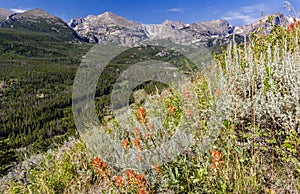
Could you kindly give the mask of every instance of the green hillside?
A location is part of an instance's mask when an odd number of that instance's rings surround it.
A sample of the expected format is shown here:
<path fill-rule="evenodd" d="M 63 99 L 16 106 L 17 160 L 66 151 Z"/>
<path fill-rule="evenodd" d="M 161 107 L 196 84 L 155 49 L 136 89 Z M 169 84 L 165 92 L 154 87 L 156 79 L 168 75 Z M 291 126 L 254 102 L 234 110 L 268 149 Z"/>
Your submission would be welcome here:
<path fill-rule="evenodd" d="M 43 32 L 38 32 L 21 29 L 0 28 L 0 98 L 1 130 L 0 128 L 1 142 L 6 146 L 1 146 L 1 172 L 3 173 L 7 164 L 17 161 L 17 157 L 5 157 L 7 152 L 11 152 L 7 147 L 15 150 L 34 143 L 34 150 L 45 150 L 52 144 L 50 140 L 56 136 L 66 134 L 74 129 L 70 107 L 71 103 L 71 93 L 70 89 L 78 66 L 82 55 L 87 52 L 90 46 L 82 43 L 70 43 L 67 41 L 62 41 L 60 36 Z M 70 41 L 74 37 L 69 37 Z"/>

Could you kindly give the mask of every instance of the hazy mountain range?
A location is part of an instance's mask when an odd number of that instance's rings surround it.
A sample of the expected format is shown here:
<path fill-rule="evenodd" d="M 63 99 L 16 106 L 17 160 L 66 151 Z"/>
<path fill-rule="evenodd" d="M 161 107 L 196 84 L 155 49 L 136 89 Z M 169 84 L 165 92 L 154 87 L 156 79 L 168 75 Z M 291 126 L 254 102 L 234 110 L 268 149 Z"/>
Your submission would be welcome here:
<path fill-rule="evenodd" d="M 97 16 L 90 15 L 85 18 L 80 17 L 73 19 L 67 24 L 61 19 L 51 15 L 40 9 L 35 9 L 16 14 L 4 9 L 0 9 L 0 28 L 29 29 L 29 30 L 45 32 L 69 41 L 77 40 L 96 43 L 112 42 L 123 45 L 134 45 L 142 41 L 149 41 L 168 40 L 175 43 L 184 44 L 190 44 L 211 46 L 218 43 L 218 41 L 226 42 L 228 38 L 234 34 L 238 36 L 247 36 L 250 32 L 254 32 L 261 26 L 267 30 L 273 25 L 286 25 L 290 19 L 279 13 L 273 14 L 274 17 L 267 23 L 269 16 L 265 16 L 260 20 L 248 25 L 240 26 L 232 26 L 225 20 L 215 20 L 188 24 L 178 21 L 173 21 L 167 20 L 160 24 L 141 24 L 109 12 L 106 12 Z"/>

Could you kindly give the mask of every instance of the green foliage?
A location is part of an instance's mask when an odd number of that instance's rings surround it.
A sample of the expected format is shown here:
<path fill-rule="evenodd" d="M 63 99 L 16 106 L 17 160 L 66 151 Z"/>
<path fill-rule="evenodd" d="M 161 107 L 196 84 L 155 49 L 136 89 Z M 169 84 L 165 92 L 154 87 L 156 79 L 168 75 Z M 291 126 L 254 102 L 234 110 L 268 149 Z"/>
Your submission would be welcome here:
<path fill-rule="evenodd" d="M 84 192 L 87 187 L 93 182 L 93 177 L 95 176 L 91 168 L 91 163 L 90 161 L 92 157 L 91 153 L 87 150 L 82 142 L 72 142 L 72 147 L 63 147 L 58 150 L 55 150 L 51 153 L 46 154 L 44 158 L 38 165 L 35 169 L 30 170 L 28 177 L 31 184 L 24 185 L 15 183 L 11 185 L 8 189 L 8 193 L 32 193 L 33 190 L 35 194 L 36 193 L 57 193 L 72 192 L 73 189 L 78 189 Z"/>
<path fill-rule="evenodd" d="M 8 149 L 4 146 L 0 148 L 1 152 L 7 153 L 7 157 L 3 157 L 3 162 L 0 167 L 10 166 L 15 162 L 22 158 L 27 153 L 43 151 L 65 140 L 68 135 L 74 134 L 75 130 L 71 108 L 71 86 L 82 55 L 87 52 L 90 47 L 88 44 L 76 44 L 61 40 L 56 36 L 42 32 L 38 32 L 5 28 L 0 28 L 0 79 L 2 83 L 0 90 L 0 124 L 0 135 L 5 143 L 11 149 Z M 21 157 L 9 157 L 10 153 L 9 150 Z M 21 151 L 15 152 L 20 148 Z"/>
<path fill-rule="evenodd" d="M 11 149 L 7 143 L 2 139 L 0 139 L 0 148 L 1 146 L 0 155 L 0 172 L 1 174 L 5 174 L 11 166 L 7 164 L 10 164 L 17 160 L 17 155 L 15 151 L 16 150 Z"/>

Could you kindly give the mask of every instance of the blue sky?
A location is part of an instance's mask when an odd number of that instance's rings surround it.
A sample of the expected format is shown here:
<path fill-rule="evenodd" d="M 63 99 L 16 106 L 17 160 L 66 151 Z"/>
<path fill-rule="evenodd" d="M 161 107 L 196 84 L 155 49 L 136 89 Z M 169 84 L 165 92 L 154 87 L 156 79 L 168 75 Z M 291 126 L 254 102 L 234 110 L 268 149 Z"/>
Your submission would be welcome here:
<path fill-rule="evenodd" d="M 109 11 L 141 23 L 160 23 L 167 19 L 184 21 L 186 23 L 190 23 L 215 19 L 227 19 L 232 25 L 239 25 L 249 23 L 260 17 L 262 10 L 266 14 L 284 11 L 283 6 L 283 1 L 279 0 L 242 0 L 238 1 L 206 0 L 0 0 L 0 7 L 8 9 L 21 10 L 26 10 L 34 8 L 40 8 L 63 19 L 68 22 L 72 18 L 79 17 L 85 17 L 90 14 L 94 15 L 98 15 L 106 11 Z M 300 0 L 292 0 L 290 1 L 295 8 L 297 13 L 300 9 Z"/>

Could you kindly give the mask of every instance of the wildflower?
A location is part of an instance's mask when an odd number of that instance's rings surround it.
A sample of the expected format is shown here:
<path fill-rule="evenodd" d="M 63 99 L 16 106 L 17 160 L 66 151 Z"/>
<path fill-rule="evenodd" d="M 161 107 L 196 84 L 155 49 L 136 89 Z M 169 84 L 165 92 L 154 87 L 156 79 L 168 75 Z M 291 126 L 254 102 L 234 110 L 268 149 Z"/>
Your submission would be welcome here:
<path fill-rule="evenodd" d="M 103 161 L 100 161 L 102 160 L 98 157 L 94 158 L 93 162 L 93 166 L 98 169 L 105 169 L 107 167 L 107 163 Z"/>
<path fill-rule="evenodd" d="M 101 162 L 101 159 L 97 157 L 95 157 L 93 161 L 93 165 L 94 167 L 98 167 Z"/>
<path fill-rule="evenodd" d="M 145 185 L 146 183 L 145 177 L 143 175 L 137 174 L 136 175 L 137 183 L 139 187 L 141 187 Z"/>
<path fill-rule="evenodd" d="M 134 145 L 138 148 L 140 148 L 140 139 L 138 138 L 134 138 L 133 143 L 134 141 Z"/>
<path fill-rule="evenodd" d="M 146 123 L 147 121 L 146 116 L 146 112 L 144 108 L 142 107 L 140 107 L 137 112 L 137 116 L 138 116 L 140 122 L 142 123 Z"/>
<path fill-rule="evenodd" d="M 147 125 L 150 130 L 152 130 L 154 128 L 154 124 L 152 123 L 148 123 Z"/>
<path fill-rule="evenodd" d="M 94 157 L 93 164 L 93 165 L 98 174 L 102 177 L 100 178 L 107 180 L 108 178 L 109 170 L 106 162 L 102 161 L 101 160 L 100 158 L 96 157 L 95 159 Z"/>
<path fill-rule="evenodd" d="M 191 98 L 190 93 L 188 91 L 184 90 L 183 89 L 183 94 L 185 98 L 185 100 L 189 101 Z"/>
<path fill-rule="evenodd" d="M 153 169 L 155 173 L 159 173 L 160 172 L 159 169 L 159 164 L 155 164 L 154 166 L 153 164 Z"/>
<path fill-rule="evenodd" d="M 215 97 L 217 97 L 218 99 L 219 95 L 220 97 L 221 91 L 218 87 L 215 91 Z"/>
<path fill-rule="evenodd" d="M 127 169 L 125 172 L 129 180 L 131 178 L 131 174 L 132 176 L 134 174 L 134 170 L 130 169 Z"/>
<path fill-rule="evenodd" d="M 142 159 L 142 155 L 138 155 L 137 157 L 137 161 L 140 162 Z"/>
<path fill-rule="evenodd" d="M 169 109 L 172 114 L 174 114 L 175 110 L 174 106 L 171 105 Z"/>
<path fill-rule="evenodd" d="M 287 30 L 290 32 L 296 28 L 298 28 L 300 24 L 299 20 L 298 22 L 294 17 L 293 19 L 293 23 L 292 23 L 289 25 Z"/>
<path fill-rule="evenodd" d="M 215 162 L 219 162 L 220 161 L 222 156 L 221 152 L 214 150 L 212 152 L 212 161 Z"/>
<path fill-rule="evenodd" d="M 137 126 L 134 130 L 134 133 L 136 138 L 140 138 L 140 131 L 138 127 Z"/>
<path fill-rule="evenodd" d="M 185 109 L 184 111 L 187 116 L 191 116 L 192 114 L 192 113 L 189 109 Z"/>
<path fill-rule="evenodd" d="M 148 133 L 145 135 L 147 139 L 150 139 L 151 137 L 152 136 Z"/>
<path fill-rule="evenodd" d="M 116 176 L 115 178 L 115 182 L 116 186 L 121 187 L 123 184 L 123 180 L 121 176 Z"/>
<path fill-rule="evenodd" d="M 139 188 L 138 193 L 139 194 L 146 194 L 145 190 L 143 188 Z"/>
<path fill-rule="evenodd" d="M 130 144 L 129 140 L 125 139 L 124 141 L 123 139 L 122 146 L 125 151 L 126 149 L 127 151 L 128 147 Z"/>
<path fill-rule="evenodd" d="M 102 169 L 106 169 L 107 167 L 107 163 L 103 161 L 102 163 L 101 161 L 101 167 Z"/>
<path fill-rule="evenodd" d="M 211 168 L 216 175 L 220 170 L 221 170 L 222 156 L 221 152 L 214 150 L 212 152 L 212 161 Z"/>

